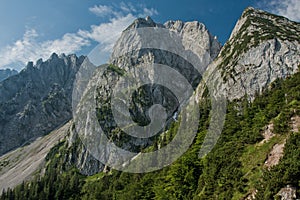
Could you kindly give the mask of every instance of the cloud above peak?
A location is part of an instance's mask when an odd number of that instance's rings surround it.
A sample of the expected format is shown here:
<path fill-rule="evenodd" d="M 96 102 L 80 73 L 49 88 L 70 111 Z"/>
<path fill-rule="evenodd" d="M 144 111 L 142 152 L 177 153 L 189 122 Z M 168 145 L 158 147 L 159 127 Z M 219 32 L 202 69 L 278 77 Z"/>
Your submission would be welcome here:
<path fill-rule="evenodd" d="M 136 17 L 131 14 L 128 14 L 128 15 L 117 18 L 112 18 L 109 23 L 104 23 L 97 25 L 93 25 L 91 26 L 91 30 L 80 30 L 79 29 L 78 34 L 84 38 L 87 38 L 97 42 L 103 45 L 103 49 L 104 49 L 109 52 L 112 50 L 113 46 L 116 41 L 120 36 L 123 30 L 129 25 L 131 24 Z"/>
<path fill-rule="evenodd" d="M 25 64 L 29 61 L 35 61 L 40 58 L 46 59 L 54 52 L 61 54 L 63 53 L 68 54 L 81 50 L 82 47 L 90 45 L 90 41 L 76 33 L 67 33 L 62 36 L 62 38 L 40 42 L 37 41 L 39 35 L 35 29 L 28 29 L 24 34 L 22 39 L 20 39 L 13 43 L 0 50 L 0 69 L 9 67 L 10 68 L 15 68 L 19 70 L 24 67 Z"/>
<path fill-rule="evenodd" d="M 113 13 L 114 12 L 111 6 L 103 5 L 96 5 L 94 6 L 90 8 L 89 7 L 89 11 L 98 16 L 102 16 L 101 17 L 109 15 Z"/>
<path fill-rule="evenodd" d="M 48 59 L 53 52 L 59 54 L 66 53 L 64 54 L 78 53 L 85 47 L 89 46 L 94 42 L 101 44 L 102 53 L 107 54 L 107 58 L 111 52 L 115 42 L 120 36 L 123 30 L 133 22 L 135 18 L 140 17 L 157 15 L 158 13 L 155 9 L 144 7 L 141 4 L 136 7 L 131 4 L 127 4 L 123 2 L 117 6 L 101 5 L 95 5 L 89 8 L 88 10 L 99 17 L 105 18 L 106 22 L 95 25 L 91 25 L 89 30 L 84 30 L 80 29 L 76 32 L 72 33 L 66 33 L 60 38 L 44 41 L 39 41 L 39 33 L 34 29 L 27 28 L 22 38 L 19 39 L 13 43 L 1 49 L 0 50 L 0 68 L 14 68 L 18 70 L 22 69 L 28 61 L 35 61 L 40 58 L 44 59 Z"/>
<path fill-rule="evenodd" d="M 260 3 L 259 6 L 275 14 L 283 16 L 288 18 L 291 20 L 300 22 L 300 1 L 298 0 L 271 0 L 267 1 L 263 1 L 263 3 Z"/>
<path fill-rule="evenodd" d="M 101 17 L 112 16 L 110 17 L 117 18 L 129 15 L 130 14 L 137 17 L 141 17 L 158 15 L 158 11 L 156 9 L 152 8 L 148 8 L 145 6 L 141 4 L 136 4 L 138 5 L 134 6 L 130 3 L 126 3 L 122 2 L 120 4 L 116 6 L 117 5 L 106 6 L 108 5 L 93 5 L 95 6 L 89 8 L 89 11 L 98 16 Z"/>

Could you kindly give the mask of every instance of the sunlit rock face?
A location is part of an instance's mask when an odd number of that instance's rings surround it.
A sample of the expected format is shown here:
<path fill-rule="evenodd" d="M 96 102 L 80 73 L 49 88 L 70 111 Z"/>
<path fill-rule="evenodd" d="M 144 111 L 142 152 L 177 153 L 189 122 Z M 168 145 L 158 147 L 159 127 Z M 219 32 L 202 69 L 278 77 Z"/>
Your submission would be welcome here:
<path fill-rule="evenodd" d="M 130 77 L 135 80 L 146 80 L 151 83 L 159 73 L 151 68 L 152 64 L 157 64 L 166 66 L 170 66 L 184 76 L 191 86 L 192 89 L 196 89 L 206 68 L 218 54 L 220 52 L 221 46 L 216 37 L 211 35 L 203 23 L 195 22 L 168 21 L 164 24 L 157 24 L 149 17 L 135 20 L 123 33 L 116 43 L 113 50 L 110 60 L 110 65 L 106 70 L 98 69 L 95 76 L 98 77 L 97 94 L 97 110 L 99 123 L 106 134 L 116 145 L 125 150 L 133 152 L 138 152 L 153 143 L 153 137 L 145 138 L 139 138 L 130 136 L 126 133 L 119 130 L 112 114 L 110 110 L 104 108 L 110 108 L 112 94 L 115 87 L 119 87 L 118 83 L 124 74 L 130 74 Z M 142 126 L 150 123 L 149 109 L 152 105 L 157 104 L 161 105 L 165 108 L 166 114 L 166 121 L 171 122 L 180 110 L 180 104 L 172 92 L 162 85 L 156 84 L 140 87 L 134 94 L 133 100 L 129 109 L 133 122 Z M 90 175 L 105 169 L 104 165 L 94 159 L 84 145 L 77 145 L 80 139 L 75 132 L 69 139 L 70 143 L 77 141 L 75 149 L 76 153 L 69 156 L 70 160 L 80 169 L 82 173 Z M 164 39 L 158 44 L 159 48 L 145 48 L 145 41 L 155 36 L 148 32 L 147 28 L 162 31 L 162 34 L 167 33 Z M 192 62 L 178 55 L 183 52 L 187 52 L 197 58 L 197 66 L 193 66 Z M 174 78 L 166 81 L 176 87 L 184 84 L 178 79 Z M 172 44 L 173 34 L 181 40 L 178 44 Z M 142 31 L 136 35 L 130 33 L 136 30 Z M 170 43 L 176 48 L 178 54 L 170 47 Z M 187 97 L 186 91 L 182 91 L 183 95 Z M 150 38 L 142 39 L 147 36 L 148 33 Z M 116 155 L 109 155 L 113 158 Z M 154 38 L 151 42 L 155 42 Z"/>
<path fill-rule="evenodd" d="M 274 81 L 279 78 L 285 78 L 297 72 L 300 65 L 300 38 L 298 34 L 300 30 L 300 25 L 285 18 L 267 13 L 263 11 L 247 8 L 238 21 L 228 41 L 225 45 L 217 58 L 208 68 L 212 73 L 218 71 L 221 77 L 212 78 L 216 84 L 216 91 L 220 92 L 227 96 L 229 100 L 240 99 L 246 95 L 249 100 L 253 100 L 257 94 L 261 93 L 265 89 Z"/>

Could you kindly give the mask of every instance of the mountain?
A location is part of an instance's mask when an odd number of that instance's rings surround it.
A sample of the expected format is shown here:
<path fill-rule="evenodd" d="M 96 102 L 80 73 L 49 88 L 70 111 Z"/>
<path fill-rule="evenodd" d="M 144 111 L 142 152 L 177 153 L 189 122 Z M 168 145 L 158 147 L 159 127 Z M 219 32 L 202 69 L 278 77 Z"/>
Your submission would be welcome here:
<path fill-rule="evenodd" d="M 217 84 L 216 89 L 217 92 L 223 92 L 230 100 L 239 99 L 247 95 L 248 99 L 253 100 L 256 94 L 260 93 L 270 85 L 274 81 L 279 78 L 285 78 L 290 76 L 298 71 L 300 64 L 300 44 L 300 39 L 299 35 L 300 29 L 299 23 L 294 22 L 282 17 L 273 15 L 269 13 L 251 8 L 247 8 L 236 24 L 229 39 L 224 46 L 217 59 L 212 63 L 208 69 L 214 75 L 213 71 L 219 71 L 221 77 L 215 77 L 215 81 L 220 79 Z"/>
<path fill-rule="evenodd" d="M 192 57 L 195 53 L 199 60 L 197 66 L 199 71 L 204 71 L 208 65 L 218 54 L 221 48 L 220 44 L 214 36 L 210 34 L 204 24 L 197 22 L 167 21 L 164 25 L 156 24 L 149 16 L 145 19 L 140 18 L 134 21 L 121 36 L 114 47 L 108 68 L 104 72 L 100 66 L 95 76 L 98 78 L 96 89 L 97 91 L 97 111 L 100 125 L 104 131 L 107 137 L 112 139 L 117 146 L 128 151 L 137 152 L 148 147 L 154 143 L 157 137 L 141 138 L 130 136 L 123 131 L 120 131 L 120 121 L 115 120 L 111 108 L 113 92 L 116 87 L 120 87 L 118 83 L 123 74 L 130 73 L 132 79 L 142 81 L 155 80 L 157 76 L 162 76 L 162 72 L 158 69 L 151 70 L 148 66 L 155 64 L 170 66 L 182 74 L 195 89 L 201 80 L 201 75 L 193 66 L 178 55 L 180 53 Z M 168 80 L 167 78 L 171 72 L 169 67 L 168 74 L 160 84 L 147 85 L 140 89 L 136 98 L 129 109 L 133 120 L 122 111 L 117 111 L 119 117 L 124 125 L 137 123 L 147 125 L 151 122 L 147 113 L 150 107 L 155 104 L 159 104 L 165 107 L 167 113 L 166 120 L 170 122 L 173 121 L 174 113 L 179 112 L 179 104 L 173 94 L 162 85 L 165 84 L 172 84 L 177 86 L 184 85 L 179 79 Z M 74 147 L 76 154 L 72 153 L 69 157 L 81 171 L 84 174 L 91 175 L 108 168 L 94 158 L 86 148 L 78 142 Z M 161 27 L 168 31 L 159 33 L 163 41 L 169 41 L 164 44 L 160 43 L 159 48 L 142 48 L 151 40 L 151 33 L 150 29 L 139 29 L 141 28 Z M 173 40 L 179 41 L 168 34 L 170 30 L 183 38 L 182 43 L 174 45 Z M 72 142 L 79 140 L 78 134 L 72 134 L 70 140 Z M 181 92 L 181 96 L 185 98 L 189 96 L 185 87 Z M 139 34 L 144 37 L 142 38 L 135 35 L 135 30 L 143 30 Z M 111 154 L 107 156 L 112 158 L 117 155 Z M 169 52 L 177 48 L 177 53 Z M 134 87 L 127 82 L 128 87 Z M 141 93 L 145 99 L 140 99 Z M 86 91 L 93 90 L 87 87 Z M 84 134 L 82 129 L 81 140 Z M 173 45 L 171 49 L 169 44 Z M 86 117 L 82 117 L 84 121 Z M 83 124 L 86 122 L 78 122 Z M 133 131 L 132 127 L 129 131 Z M 77 130 L 73 132 L 81 132 Z"/>
<path fill-rule="evenodd" d="M 35 66 L 31 61 L 27 65 L 20 73 L 5 80 L 0 83 L 0 143 L 0 155 L 20 146 L 40 136 L 43 136 L 72 118 L 71 105 L 71 99 L 74 79 L 78 70 L 85 57 L 78 57 L 74 55 L 67 56 L 63 55 L 59 56 L 54 54 L 46 61 L 38 60 Z"/>
<path fill-rule="evenodd" d="M 9 77 L 18 73 L 16 70 L 6 69 L 0 69 L 0 82 L 4 80 Z"/>
<path fill-rule="evenodd" d="M 163 148 L 173 141 L 181 126 L 179 119 L 184 119 L 185 115 L 169 91 L 160 85 L 150 84 L 137 90 L 130 102 L 128 115 L 120 109 L 122 104 L 116 104 L 118 117 L 111 108 L 114 90 L 132 88 L 124 81 L 125 88 L 119 82 L 127 72 L 132 72 L 129 80 L 154 80 L 156 71 L 164 73 L 157 68 L 149 72 L 147 67 L 155 64 L 171 66 L 168 76 L 163 76 L 166 81 L 179 88 L 184 82 L 172 73 L 173 69 L 183 75 L 193 89 L 199 108 L 199 115 L 197 134 L 189 148 L 178 160 L 162 169 L 148 173 L 130 173 L 115 170 L 95 159 L 91 149 L 87 149 L 84 136 L 93 134 L 89 126 L 81 133 L 79 127 L 91 124 L 91 114 L 81 118 L 75 115 L 67 132 L 67 138 L 51 149 L 46 159 L 45 172 L 35 180 L 18 186 L 13 190 L 9 190 L 2 195 L 3 199 L 112 199 L 282 199 L 286 196 L 298 197 L 300 189 L 299 181 L 300 173 L 300 136 L 299 132 L 300 120 L 300 79 L 299 64 L 300 46 L 299 42 L 300 24 L 279 16 L 251 8 L 247 8 L 238 21 L 228 41 L 222 48 L 215 37 L 210 34 L 203 24 L 196 22 L 169 21 L 163 25 L 155 23 L 151 18 L 138 19 L 125 30 L 116 44 L 108 65 L 98 67 L 93 75 L 89 77 L 85 89 L 86 98 L 78 102 L 78 113 L 91 107 L 95 109 L 97 120 L 106 135 L 116 146 L 138 154 L 129 163 L 139 158 L 139 152 L 152 152 Z M 144 111 L 154 104 L 164 105 L 168 121 L 167 130 L 162 130 L 158 136 L 137 140 L 133 135 L 127 135 L 117 128 L 115 118 L 120 117 L 126 121 L 128 116 L 134 119 L 129 128 L 134 124 L 148 125 L 150 114 Z M 211 122 L 212 101 L 221 94 L 227 97 L 226 119 L 221 135 L 211 152 L 203 157 L 198 156 Z M 168 28 L 167 34 L 160 32 L 159 37 L 163 39 L 157 44 L 149 27 L 156 31 L 162 27 Z M 113 152 L 107 156 L 112 159 L 120 155 Z M 182 40 L 176 40 L 171 31 L 181 36 Z M 90 99 L 95 100 L 95 108 L 89 104 Z M 99 138 L 92 137 L 93 142 L 97 142 Z M 195 55 L 201 59 L 194 62 Z M 187 115 L 193 115 L 191 109 Z M 81 85 L 74 87 L 81 90 Z M 191 97 L 183 95 L 184 99 Z M 190 66 L 197 67 L 197 71 Z"/>

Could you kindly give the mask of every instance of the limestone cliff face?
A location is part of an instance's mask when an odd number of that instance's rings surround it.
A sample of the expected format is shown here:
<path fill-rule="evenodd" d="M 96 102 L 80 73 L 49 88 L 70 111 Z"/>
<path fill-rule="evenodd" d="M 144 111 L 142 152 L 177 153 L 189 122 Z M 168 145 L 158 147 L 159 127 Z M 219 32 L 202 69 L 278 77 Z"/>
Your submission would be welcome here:
<path fill-rule="evenodd" d="M 246 95 L 249 100 L 253 100 L 256 94 L 260 93 L 269 86 L 272 82 L 278 78 L 285 78 L 297 72 L 300 65 L 300 24 L 295 22 L 289 21 L 288 19 L 270 14 L 263 11 L 247 8 L 242 16 L 238 21 L 228 41 L 224 46 L 220 54 L 214 62 L 209 66 L 208 71 L 213 72 L 219 71 L 220 77 L 212 77 L 217 92 L 220 92 L 227 96 L 229 100 L 242 98 Z"/>
<path fill-rule="evenodd" d="M 164 25 L 155 23 L 149 16 L 145 19 L 138 19 L 125 30 L 115 45 L 110 61 L 111 64 L 104 70 L 98 69 L 96 74 L 98 78 L 97 93 L 97 110 L 99 123 L 109 139 L 123 149 L 133 152 L 137 152 L 152 144 L 154 137 L 144 138 L 133 137 L 124 132 L 120 131 L 118 125 L 109 109 L 111 106 L 111 98 L 115 87 L 119 87 L 118 83 L 124 74 L 128 73 L 132 79 L 137 80 L 145 79 L 150 82 L 154 80 L 158 72 L 154 70 L 144 70 L 148 65 L 157 64 L 170 66 L 184 76 L 195 90 L 201 79 L 201 74 L 218 54 L 220 52 L 221 46 L 216 37 L 212 36 L 204 25 L 198 22 L 167 21 Z M 167 121 L 172 121 L 175 113 L 179 112 L 179 104 L 172 92 L 161 85 L 157 84 L 152 84 L 138 89 L 129 109 L 134 122 L 141 125 L 146 125 L 151 122 L 148 111 L 151 106 L 155 104 L 161 105 L 166 109 L 167 117 Z M 168 35 L 157 45 L 161 48 L 145 48 L 145 43 L 154 36 L 147 31 L 139 33 L 143 35 L 128 34 L 128 32 L 142 28 L 150 28 L 152 27 L 161 28 L 175 34 L 180 37 L 180 43 L 175 46 L 178 52 L 186 51 L 198 58 L 197 69 L 190 63 L 173 52 L 169 51 L 171 42 L 175 38 Z M 78 142 L 74 150 L 76 154 L 70 155 L 69 158 L 84 174 L 92 174 L 97 171 L 101 171 L 106 167 L 94 159 L 84 146 Z M 72 134 L 69 140 L 71 149 L 73 145 L 71 143 L 78 140 L 78 135 Z M 178 85 L 183 84 L 178 80 L 173 79 L 171 84 Z M 146 39 L 141 38 L 146 36 Z"/>
<path fill-rule="evenodd" d="M 161 50 L 172 50 L 171 47 L 178 48 L 183 51 L 190 51 L 198 57 L 201 69 L 198 71 L 205 71 L 208 64 L 212 62 L 220 52 L 221 46 L 216 37 L 210 34 L 210 33 L 204 24 L 196 21 L 192 22 L 172 21 L 168 21 L 164 24 L 156 24 L 149 16 L 145 19 L 138 19 L 131 25 L 127 28 L 116 43 L 111 57 L 110 62 L 126 70 L 130 66 L 135 66 L 144 63 L 160 63 L 164 60 L 169 60 L 169 62 L 178 62 L 178 59 L 171 58 L 168 54 L 161 52 L 152 50 L 148 51 L 142 48 L 148 45 L 146 42 L 160 43 L 155 46 L 159 46 Z M 126 33 L 132 29 L 143 28 L 154 28 L 156 27 L 166 29 L 175 33 L 180 37 L 179 43 L 173 46 L 168 43 L 173 43 L 176 38 L 170 36 L 169 38 L 165 36 L 163 31 L 156 31 L 157 36 L 152 35 L 145 30 L 140 32 L 140 33 L 151 39 L 143 39 L 141 36 L 132 34 L 132 35 Z M 161 37 L 161 40 L 157 39 L 156 37 Z M 171 41 L 164 41 L 168 39 Z"/>
<path fill-rule="evenodd" d="M 68 56 L 62 55 L 60 56 L 53 54 L 50 59 L 44 62 L 40 59 L 34 66 L 32 62 L 29 62 L 25 69 L 18 74 L 7 79 L 0 83 L 0 155 L 6 152 L 22 145 L 30 140 L 48 133 L 72 118 L 71 106 L 71 99 L 73 83 L 76 74 L 84 58 L 73 55 Z"/>
<path fill-rule="evenodd" d="M 215 37 L 210 34 L 203 24 L 196 22 L 169 21 L 164 24 L 157 24 L 149 18 L 136 20 L 122 35 L 116 44 L 110 60 L 112 64 L 109 70 L 99 72 L 100 82 L 97 90 L 98 98 L 98 108 L 111 106 L 109 101 L 113 90 L 123 73 L 130 72 L 134 79 L 141 79 L 139 69 L 155 63 L 172 66 L 187 78 L 193 86 L 197 87 L 197 100 L 201 99 L 205 89 L 205 85 L 200 83 L 202 72 L 205 72 L 205 78 L 214 90 L 215 95 L 224 95 L 230 100 L 239 99 L 245 96 L 250 100 L 254 99 L 256 94 L 261 92 L 271 84 L 276 78 L 285 78 L 297 72 L 300 64 L 299 24 L 282 17 L 277 16 L 251 8 L 247 8 L 237 23 L 229 39 L 220 52 L 221 46 Z M 191 69 L 188 64 L 174 54 L 164 50 L 170 47 L 166 41 L 156 45 L 161 49 L 144 48 L 143 40 L 137 34 L 125 35 L 128 31 L 138 28 L 150 28 L 148 27 L 165 28 L 176 33 L 182 38 L 180 45 L 175 47 L 177 51 L 188 51 L 199 58 L 197 69 L 200 75 Z M 151 138 L 139 140 L 116 132 L 115 123 L 109 111 L 98 109 L 99 124 L 104 123 L 103 127 L 106 127 L 109 138 L 125 150 L 136 151 L 152 143 Z M 164 105 L 171 96 L 164 88 L 155 85 L 142 90 L 143 97 L 149 97 L 144 101 L 136 100 L 133 105 L 131 114 L 133 118 L 142 119 L 141 123 L 147 122 L 148 118 L 144 110 L 154 103 Z M 73 159 L 76 165 L 86 174 L 92 174 L 106 168 L 100 162 L 95 160 L 82 145 L 77 145 Z M 175 104 L 167 109 L 167 119 L 171 119 L 178 110 L 179 105 Z M 152 71 L 145 76 L 151 81 L 151 75 Z M 146 31 L 144 37 L 153 37 Z M 78 136 L 74 133 L 70 140 L 74 139 Z"/>

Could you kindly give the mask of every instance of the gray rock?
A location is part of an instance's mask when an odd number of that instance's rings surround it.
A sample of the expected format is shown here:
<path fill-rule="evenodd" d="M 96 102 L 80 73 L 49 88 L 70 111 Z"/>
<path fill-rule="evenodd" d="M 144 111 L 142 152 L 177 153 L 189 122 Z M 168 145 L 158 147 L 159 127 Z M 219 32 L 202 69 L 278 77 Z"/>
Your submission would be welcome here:
<path fill-rule="evenodd" d="M 299 25 L 284 18 L 272 15 L 249 7 L 243 14 L 232 33 L 229 40 L 222 49 L 219 55 L 220 45 L 215 37 L 211 36 L 203 24 L 196 22 L 169 21 L 162 25 L 154 23 L 150 18 L 137 20 L 124 32 L 141 27 L 163 27 L 175 32 L 183 38 L 181 45 L 173 47 L 178 51 L 187 50 L 201 59 L 199 71 L 205 73 L 204 77 L 210 89 L 214 89 L 215 97 L 221 94 L 227 96 L 229 100 L 243 98 L 246 94 L 250 101 L 254 99 L 256 94 L 261 92 L 271 84 L 276 78 L 284 78 L 298 71 L 299 63 Z M 98 107 L 110 107 L 110 99 L 113 90 L 123 73 L 130 72 L 133 79 L 139 79 L 146 73 L 140 73 L 146 66 L 155 63 L 160 63 L 174 67 L 197 87 L 197 95 L 196 100 L 200 100 L 205 90 L 205 84 L 197 85 L 199 81 L 199 76 L 179 58 L 163 50 L 143 49 L 143 40 L 135 35 L 127 35 L 123 33 L 121 37 L 116 44 L 110 60 L 113 69 L 98 72 L 96 76 L 100 77 L 97 91 Z M 150 139 L 137 139 L 121 133 L 115 128 L 116 124 L 108 110 L 100 110 L 99 121 L 107 131 L 107 136 L 124 150 L 135 151 L 152 143 Z M 73 134 L 69 141 L 70 147 L 75 146 L 75 150 L 70 156 L 82 172 L 89 175 L 108 168 L 95 159 L 91 155 L 80 142 L 73 146 L 72 141 L 76 141 L 79 135 Z M 141 123 L 147 121 L 147 115 L 142 111 L 154 102 L 163 105 L 171 95 L 162 88 L 155 86 L 146 89 L 142 92 L 147 98 L 143 103 L 136 99 L 132 113 L 136 119 L 142 119 Z M 168 119 L 175 116 L 171 114 L 178 113 L 178 104 L 166 114 Z M 150 81 L 154 77 L 155 71 L 148 71 L 145 78 Z M 164 49 L 168 49 L 168 42 L 161 41 L 160 46 Z M 147 37 L 154 37 L 145 32 Z M 109 155 L 113 158 L 117 155 Z M 277 30 L 276 32 L 269 30 Z"/>
<path fill-rule="evenodd" d="M 276 196 L 279 197 L 281 197 L 281 200 L 290 200 L 297 199 L 296 192 L 297 194 L 297 192 L 296 188 L 289 185 L 285 186 L 287 187 L 281 189 Z"/>
<path fill-rule="evenodd" d="M 115 45 L 110 61 L 111 65 L 105 70 L 98 69 L 96 75 L 90 80 L 95 82 L 95 77 L 98 77 L 97 94 L 97 110 L 99 123 L 108 138 L 121 148 L 133 152 L 138 152 L 143 149 L 152 144 L 154 137 L 144 138 L 133 137 L 124 132 L 120 131 L 110 109 L 111 103 L 111 99 L 114 89 L 119 87 L 119 82 L 122 78 L 123 73 L 128 75 L 132 80 L 146 80 L 150 82 L 154 80 L 157 76 L 157 71 L 148 70 L 146 67 L 155 63 L 168 66 L 171 66 L 184 76 L 195 89 L 201 80 L 201 72 L 205 71 L 207 66 L 220 52 L 221 46 L 216 37 L 212 36 L 204 25 L 198 22 L 167 21 L 164 25 L 156 24 L 149 16 L 145 19 L 136 19 L 123 33 Z M 154 104 L 158 104 L 165 107 L 167 121 L 174 120 L 174 113 L 179 112 L 179 104 L 175 99 L 172 93 L 160 85 L 147 85 L 136 92 L 137 96 L 132 102 L 130 109 L 131 116 L 135 123 L 147 125 L 150 121 L 148 110 Z M 81 142 L 76 133 L 73 133 L 69 138 L 69 145 L 72 150 L 68 160 L 72 162 L 85 174 L 90 175 L 103 170 L 107 168 L 93 157 Z M 160 49 L 143 48 L 147 39 L 155 43 L 154 35 L 142 31 L 143 37 L 148 38 L 144 40 L 137 35 L 127 33 L 138 28 L 155 27 L 164 29 L 175 33 L 181 37 L 181 43 L 172 46 L 172 40 L 174 39 L 171 34 L 164 40 L 158 40 Z M 188 52 L 187 55 L 195 56 L 198 58 L 197 66 L 193 66 L 188 61 L 176 54 L 165 50 L 170 49 L 170 42 L 172 47 L 176 48 L 177 53 Z M 171 84 L 179 88 L 182 83 L 177 79 L 170 79 Z M 119 116 L 125 121 L 128 117 L 122 111 L 122 106 L 119 106 Z M 182 95 L 187 97 L 186 91 L 182 91 Z M 109 155 L 112 159 L 117 155 Z M 85 90 L 88 91 L 89 87 Z"/>
<path fill-rule="evenodd" d="M 7 79 L 0 83 L 0 156 L 4 153 L 20 146 L 39 136 L 45 135 L 57 127 L 71 119 L 72 115 L 71 108 L 71 98 L 74 78 L 79 68 L 85 57 L 77 57 L 73 55 L 66 56 L 53 54 L 50 59 L 44 62 L 40 60 L 35 65 L 31 62 L 18 74 Z"/>
<path fill-rule="evenodd" d="M 285 78 L 298 72 L 300 64 L 300 39 L 299 35 L 300 29 L 300 24 L 279 16 L 273 15 L 260 10 L 256 10 L 252 8 L 247 8 L 237 23 L 228 42 L 224 46 L 220 54 L 217 58 L 208 68 L 207 79 L 210 80 L 210 84 L 214 89 L 215 95 L 222 94 L 227 96 L 229 100 L 240 99 L 246 95 L 250 101 L 254 99 L 255 95 L 259 94 L 265 89 L 274 81 L 279 78 Z M 202 91 L 203 86 L 199 86 L 198 91 Z"/>
<path fill-rule="evenodd" d="M 15 75 L 19 72 L 18 71 L 9 69 L 3 69 L 5 70 L 1 69 L 0 70 L 0 82 L 6 79 L 11 76 Z"/>

